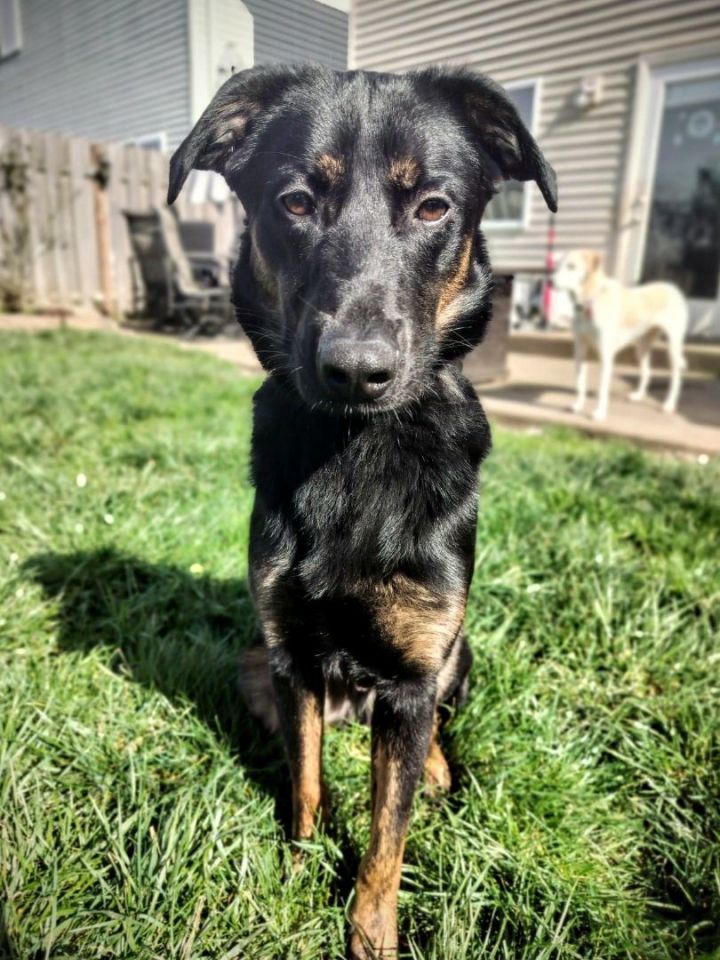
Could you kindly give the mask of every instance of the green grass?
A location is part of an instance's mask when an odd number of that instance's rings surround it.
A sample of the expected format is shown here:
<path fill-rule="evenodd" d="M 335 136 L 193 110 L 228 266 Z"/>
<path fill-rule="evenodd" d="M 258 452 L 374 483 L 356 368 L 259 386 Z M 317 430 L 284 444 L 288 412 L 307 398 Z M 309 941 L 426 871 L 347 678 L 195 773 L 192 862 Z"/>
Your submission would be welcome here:
<path fill-rule="evenodd" d="M 247 719 L 235 687 L 236 657 L 256 629 L 245 583 L 247 527 L 252 497 L 247 478 L 252 384 L 224 364 L 159 342 L 69 334 L 2 336 L 0 442 L 0 867 L 4 918 L 0 954 L 25 960 L 68 958 L 327 960 L 343 956 L 345 907 L 369 828 L 368 731 L 357 726 L 330 732 L 325 753 L 335 816 L 326 832 L 307 845 L 303 868 L 294 873 L 282 826 L 288 805 L 288 784 L 279 745 Z M 404 954 L 417 960 L 497 960 L 709 958 L 720 944 L 720 651 L 718 647 L 720 476 L 717 466 L 682 463 L 561 433 L 527 436 L 496 431 L 495 450 L 484 471 L 477 563 L 467 627 L 475 655 L 470 700 L 443 734 L 458 787 L 443 803 L 421 792 L 414 809 L 399 905 Z"/>

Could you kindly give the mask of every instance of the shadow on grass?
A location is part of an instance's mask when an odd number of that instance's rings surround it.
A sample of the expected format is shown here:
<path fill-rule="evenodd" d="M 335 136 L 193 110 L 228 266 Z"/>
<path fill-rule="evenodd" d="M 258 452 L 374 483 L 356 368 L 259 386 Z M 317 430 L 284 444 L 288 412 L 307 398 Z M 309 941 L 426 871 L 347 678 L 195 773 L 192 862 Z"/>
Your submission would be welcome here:
<path fill-rule="evenodd" d="M 16 960 L 17 954 L 10 939 L 5 923 L 2 909 L 0 909 L 0 960 Z"/>
<path fill-rule="evenodd" d="M 276 816 L 287 825 L 290 803 L 285 764 L 279 739 L 269 736 L 248 713 L 238 689 L 238 656 L 257 634 L 257 625 L 245 579 L 218 580 L 193 574 L 175 566 L 156 564 L 108 548 L 89 552 L 38 554 L 27 561 L 26 568 L 50 597 L 60 599 L 58 645 L 62 652 L 87 652 L 102 645 L 113 650 L 111 664 L 115 671 L 167 696 L 174 704 L 191 704 L 197 716 L 226 742 L 250 778 L 275 800 Z"/>
<path fill-rule="evenodd" d="M 274 800 L 275 815 L 287 832 L 291 817 L 291 794 L 285 759 L 279 737 L 270 735 L 248 712 L 238 688 L 239 653 L 257 639 L 258 627 L 245 579 L 220 580 L 195 576 L 178 567 L 153 563 L 109 549 L 88 552 L 38 554 L 28 560 L 25 567 L 49 597 L 59 599 L 58 646 L 62 653 L 85 653 L 101 645 L 113 650 L 111 665 L 117 673 L 162 693 L 177 705 L 190 704 L 199 718 L 225 741 L 248 776 Z M 359 852 L 355 850 L 345 826 L 331 825 L 330 829 L 343 850 L 332 894 L 337 903 L 344 903 L 352 890 L 359 863 Z"/>

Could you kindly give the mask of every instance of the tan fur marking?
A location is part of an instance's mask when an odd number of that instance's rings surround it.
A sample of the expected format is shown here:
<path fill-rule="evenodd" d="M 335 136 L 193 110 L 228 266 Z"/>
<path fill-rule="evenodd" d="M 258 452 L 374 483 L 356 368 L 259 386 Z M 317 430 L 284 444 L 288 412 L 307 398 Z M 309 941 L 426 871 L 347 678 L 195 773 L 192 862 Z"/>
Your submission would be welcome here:
<path fill-rule="evenodd" d="M 276 279 L 259 250 L 254 232 L 251 237 L 250 265 L 254 275 L 264 293 L 272 305 L 278 304 L 279 294 Z"/>
<path fill-rule="evenodd" d="M 345 167 L 343 159 L 332 154 L 327 153 L 321 155 L 316 162 L 315 167 L 317 175 L 330 187 L 335 186 L 343 177 L 345 173 Z"/>
<path fill-rule="evenodd" d="M 397 953 L 397 900 L 405 842 L 405 826 L 399 827 L 395 820 L 401 770 L 398 761 L 389 756 L 386 747 L 379 745 L 373 757 L 374 802 L 370 846 L 361 863 L 358 875 L 352 920 L 355 931 L 351 945 L 354 957 L 395 957 Z"/>
<path fill-rule="evenodd" d="M 301 749 L 298 759 L 297 757 L 299 774 L 293 790 L 293 838 L 298 839 L 307 839 L 312 835 L 318 810 L 322 800 L 322 750 L 323 718 L 318 699 L 313 696 L 306 696 L 301 700 L 298 721 Z"/>
<path fill-rule="evenodd" d="M 582 286 L 581 294 L 582 300 L 591 300 L 596 294 L 603 284 L 603 276 L 600 270 L 602 259 L 602 255 L 597 251 L 588 250 L 578 251 L 585 265 L 585 275 Z"/>
<path fill-rule="evenodd" d="M 473 237 L 470 233 L 465 239 L 460 258 L 457 268 L 447 277 L 441 289 L 436 314 L 436 326 L 441 329 L 452 315 L 447 313 L 448 309 L 467 282 L 471 262 Z"/>
<path fill-rule="evenodd" d="M 230 129 L 235 137 L 239 139 L 244 133 L 251 115 L 258 110 L 257 105 L 249 103 L 244 105 L 242 113 L 236 113 L 237 106 L 233 105 L 224 111 L 223 116 L 225 123 L 225 127 Z"/>
<path fill-rule="evenodd" d="M 436 711 L 433 727 L 433 731 L 427 756 L 425 762 L 425 781 L 431 789 L 449 790 L 451 785 L 451 776 L 449 766 L 440 746 L 438 737 L 439 729 L 439 719 Z"/>
<path fill-rule="evenodd" d="M 463 620 L 465 609 L 465 597 L 461 595 L 442 596 L 434 593 L 422 585 L 398 574 L 385 584 L 373 584 L 358 592 L 366 597 L 373 609 L 377 625 L 384 640 L 400 652 L 407 663 L 435 673 L 441 668 L 446 650 L 457 634 Z"/>
<path fill-rule="evenodd" d="M 389 178 L 392 183 L 399 188 L 408 190 L 413 188 L 417 182 L 420 176 L 421 170 L 419 163 L 413 157 L 396 157 L 391 160 L 389 171 Z"/>
<path fill-rule="evenodd" d="M 595 272 L 600 268 L 602 261 L 602 254 L 598 251 L 586 250 L 581 252 L 584 258 L 588 274 Z"/>
<path fill-rule="evenodd" d="M 667 289 L 664 285 L 652 284 L 647 284 L 636 288 L 624 289 L 620 290 L 620 303 L 619 320 L 620 326 L 629 327 L 636 327 L 652 322 L 652 318 L 661 314 L 667 309 L 668 303 Z"/>

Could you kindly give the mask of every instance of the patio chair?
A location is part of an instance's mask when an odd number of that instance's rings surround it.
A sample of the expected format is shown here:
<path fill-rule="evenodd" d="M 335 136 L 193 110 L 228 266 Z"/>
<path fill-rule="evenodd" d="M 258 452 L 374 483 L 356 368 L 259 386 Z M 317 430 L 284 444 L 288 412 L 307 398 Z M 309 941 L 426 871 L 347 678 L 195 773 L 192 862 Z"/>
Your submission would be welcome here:
<path fill-rule="evenodd" d="M 156 319 L 159 325 L 171 325 L 184 329 L 187 337 L 201 333 L 216 333 L 233 320 L 229 286 L 204 286 L 195 279 L 191 261 L 182 244 L 178 221 L 171 211 L 158 207 L 143 212 L 123 211 L 127 223 L 134 263 L 130 265 L 133 282 L 133 309 L 137 310 L 142 303 L 144 311 Z"/>
<path fill-rule="evenodd" d="M 220 256 L 215 251 L 215 224 L 205 220 L 184 220 L 178 218 L 178 225 L 181 242 L 190 262 L 195 280 L 202 286 L 227 286 L 229 281 L 231 258 L 227 256 Z M 171 207 L 171 213 L 177 217 L 175 208 Z"/>

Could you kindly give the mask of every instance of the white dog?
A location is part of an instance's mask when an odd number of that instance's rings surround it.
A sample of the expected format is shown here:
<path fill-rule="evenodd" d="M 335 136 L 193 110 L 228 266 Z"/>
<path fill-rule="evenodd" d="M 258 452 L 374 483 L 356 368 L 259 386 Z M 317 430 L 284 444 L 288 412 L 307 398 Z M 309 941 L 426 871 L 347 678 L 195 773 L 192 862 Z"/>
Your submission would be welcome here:
<path fill-rule="evenodd" d="M 572 409 L 577 413 L 583 409 L 586 397 L 588 347 L 593 346 L 600 357 L 601 373 L 597 406 L 593 414 L 594 420 L 606 419 L 614 357 L 625 347 L 634 343 L 640 366 L 640 376 L 637 389 L 630 395 L 630 400 L 642 400 L 646 394 L 651 375 L 650 360 L 652 346 L 658 334 L 666 334 L 671 374 L 669 390 L 663 408 L 668 413 L 676 410 L 685 360 L 683 354 L 683 346 L 688 324 L 688 310 L 686 300 L 680 290 L 670 283 L 655 282 L 629 288 L 606 275 L 601 266 L 601 255 L 597 252 L 577 250 L 564 255 L 554 272 L 554 286 L 570 293 L 576 304 L 574 329 L 577 376 L 577 397 Z"/>

